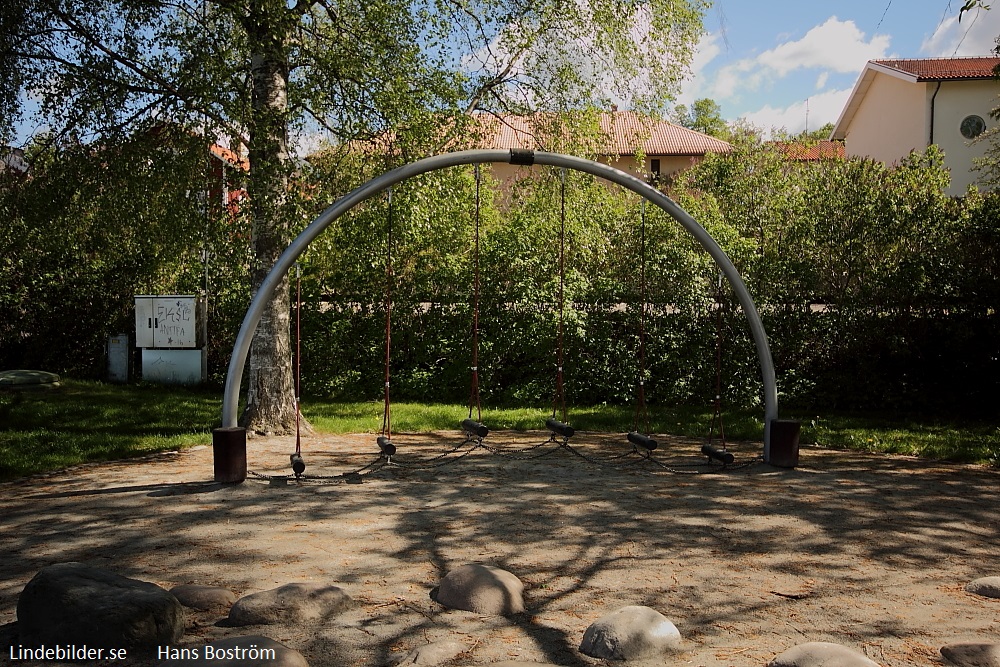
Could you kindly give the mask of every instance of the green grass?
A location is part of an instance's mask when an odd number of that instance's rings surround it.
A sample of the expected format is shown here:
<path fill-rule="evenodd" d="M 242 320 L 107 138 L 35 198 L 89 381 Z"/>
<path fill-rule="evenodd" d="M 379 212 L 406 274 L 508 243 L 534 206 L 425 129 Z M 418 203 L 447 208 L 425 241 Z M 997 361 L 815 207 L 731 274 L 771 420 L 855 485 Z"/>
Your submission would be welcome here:
<path fill-rule="evenodd" d="M 68 380 L 60 388 L 46 391 L 0 392 L 0 479 L 10 479 L 87 462 L 112 460 L 210 443 L 212 426 L 218 423 L 221 409 L 221 393 L 149 386 L 126 387 Z"/>
<path fill-rule="evenodd" d="M 150 386 L 119 386 L 69 380 L 59 389 L 43 392 L 0 392 L 0 479 L 7 480 L 87 462 L 119 459 L 211 443 L 211 431 L 220 421 L 221 391 Z M 996 423 L 944 421 L 889 415 L 789 415 L 782 415 L 802 421 L 801 443 L 837 448 L 920 456 L 932 459 L 1000 465 L 1000 428 Z M 320 433 L 376 432 L 381 428 L 381 402 L 343 403 L 307 400 L 302 411 Z M 468 412 L 466 407 L 440 404 L 393 403 L 393 431 L 418 432 L 455 429 Z M 650 409 L 651 431 L 698 438 L 706 438 L 712 419 L 712 410 L 680 407 Z M 619 432 L 632 429 L 634 412 L 630 406 L 569 407 L 569 420 L 577 430 Z M 491 408 L 484 411 L 483 419 L 492 429 L 541 430 L 550 408 Z M 760 411 L 727 410 L 724 415 L 726 435 L 730 441 L 762 439 Z"/>

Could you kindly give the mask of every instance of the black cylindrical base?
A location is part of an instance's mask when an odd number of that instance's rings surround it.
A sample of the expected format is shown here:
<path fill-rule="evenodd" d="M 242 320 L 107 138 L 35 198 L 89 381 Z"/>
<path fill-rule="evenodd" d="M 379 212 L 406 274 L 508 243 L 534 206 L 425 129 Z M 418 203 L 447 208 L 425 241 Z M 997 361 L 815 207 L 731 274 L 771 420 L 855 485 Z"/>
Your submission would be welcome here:
<path fill-rule="evenodd" d="M 476 436 L 480 438 L 485 438 L 489 432 L 489 428 L 482 424 L 470 418 L 461 421 L 461 427 L 464 433 Z"/>
<path fill-rule="evenodd" d="M 218 483 L 242 483 L 247 478 L 246 429 L 241 427 L 214 428 L 213 435 L 214 478 Z"/>
<path fill-rule="evenodd" d="M 735 459 L 734 455 L 728 451 L 722 450 L 706 443 L 701 449 L 702 453 L 712 459 L 719 461 L 724 464 L 728 465 L 733 463 Z"/>
<path fill-rule="evenodd" d="M 572 437 L 575 433 L 575 429 L 569 425 L 552 418 L 547 418 L 545 422 L 546 427 L 552 432 L 563 437 L 568 438 Z"/>
<path fill-rule="evenodd" d="M 658 445 L 657 441 L 651 437 L 637 432 L 629 432 L 627 436 L 628 441 L 647 450 L 652 451 L 656 449 Z"/>
<path fill-rule="evenodd" d="M 801 426 L 800 422 L 795 420 L 788 420 L 776 419 L 771 421 L 769 457 L 766 463 L 779 467 L 792 468 L 797 467 L 799 456 L 799 441 Z"/>
<path fill-rule="evenodd" d="M 397 451 L 395 446 L 387 436 L 379 436 L 377 439 L 377 443 L 383 455 L 388 456 L 394 455 Z"/>

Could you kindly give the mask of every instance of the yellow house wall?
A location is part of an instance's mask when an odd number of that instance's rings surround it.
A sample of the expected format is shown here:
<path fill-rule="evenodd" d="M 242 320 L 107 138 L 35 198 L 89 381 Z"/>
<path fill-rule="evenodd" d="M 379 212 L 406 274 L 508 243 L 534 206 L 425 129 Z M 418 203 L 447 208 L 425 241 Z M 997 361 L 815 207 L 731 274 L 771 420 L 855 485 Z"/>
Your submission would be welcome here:
<path fill-rule="evenodd" d="M 934 103 L 934 117 L 933 140 L 945 152 L 945 164 L 951 171 L 951 186 L 947 194 L 958 196 L 965 193 L 969 185 L 975 183 L 979 175 L 971 170 L 974 159 L 984 156 L 987 146 L 986 142 L 970 142 L 961 134 L 960 127 L 962 120 L 974 113 L 986 121 L 987 129 L 997 124 L 989 115 L 991 109 L 996 105 L 1000 84 L 993 81 L 969 81 L 964 82 L 943 82 Z M 928 91 L 931 96 L 937 84 L 928 84 Z"/>
<path fill-rule="evenodd" d="M 845 152 L 848 157 L 867 157 L 889 164 L 895 163 L 914 150 L 921 150 L 926 147 L 929 128 L 928 107 L 926 103 L 925 84 L 914 84 L 886 74 L 877 73 L 849 127 L 845 139 Z"/>

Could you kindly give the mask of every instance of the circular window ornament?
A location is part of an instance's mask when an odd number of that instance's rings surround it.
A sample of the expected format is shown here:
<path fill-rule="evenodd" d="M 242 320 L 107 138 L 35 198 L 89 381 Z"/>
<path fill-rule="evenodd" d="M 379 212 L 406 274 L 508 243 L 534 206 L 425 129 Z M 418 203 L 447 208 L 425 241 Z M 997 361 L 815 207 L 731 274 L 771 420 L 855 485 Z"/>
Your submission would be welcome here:
<path fill-rule="evenodd" d="M 969 115 L 963 119 L 960 125 L 961 134 L 967 139 L 971 140 L 976 138 L 986 130 L 986 124 L 983 118 L 977 115 Z"/>

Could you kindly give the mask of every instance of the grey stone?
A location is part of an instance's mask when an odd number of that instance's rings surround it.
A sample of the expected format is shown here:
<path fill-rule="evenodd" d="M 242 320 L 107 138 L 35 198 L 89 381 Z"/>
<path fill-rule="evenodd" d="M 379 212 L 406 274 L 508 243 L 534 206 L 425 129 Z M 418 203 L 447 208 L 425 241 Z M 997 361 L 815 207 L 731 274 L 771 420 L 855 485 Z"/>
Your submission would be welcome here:
<path fill-rule="evenodd" d="M 437 602 L 449 608 L 463 610 L 491 616 L 507 616 L 524 611 L 523 592 L 523 584 L 516 576 L 509 572 L 495 567 L 481 564 L 465 564 L 451 571 L 442 579 L 435 598 Z"/>
<path fill-rule="evenodd" d="M 768 663 L 768 667 L 879 667 L 877 663 L 863 655 L 849 648 L 838 644 L 826 642 L 808 642 L 794 647 L 780 654 Z"/>
<path fill-rule="evenodd" d="M 992 598 L 1000 598 L 1000 576 L 991 576 L 977 579 L 966 585 L 966 591 L 980 596 Z"/>
<path fill-rule="evenodd" d="M 240 626 L 253 625 L 311 623 L 321 622 L 335 616 L 352 607 L 355 602 L 338 586 L 307 583 L 290 583 L 277 588 L 249 595 L 237 600 L 230 610 L 228 620 L 230 625 Z"/>
<path fill-rule="evenodd" d="M 1000 667 L 1000 644 L 961 643 L 948 645 L 940 649 L 941 655 L 950 663 L 959 667 Z"/>
<path fill-rule="evenodd" d="M 155 584 L 132 579 L 101 569 L 74 562 L 45 566 L 27 583 L 17 602 L 17 618 L 22 643 L 35 646 L 43 644 L 76 645 L 111 648 L 140 648 L 169 644 L 180 640 L 185 625 L 183 608 L 175 597 Z"/>
<path fill-rule="evenodd" d="M 308 663 L 300 653 L 270 638 L 256 635 L 225 638 L 202 646 L 192 647 L 168 647 L 170 657 L 159 663 L 160 667 L 308 667 Z M 273 659 L 267 651 L 273 651 Z M 255 658 L 254 649 L 259 650 Z"/>
<path fill-rule="evenodd" d="M 174 595 L 183 606 L 204 611 L 228 611 L 237 599 L 233 592 L 221 587 L 192 584 L 181 584 L 170 589 L 170 593 Z"/>
<path fill-rule="evenodd" d="M 451 660 L 468 648 L 462 642 L 445 640 L 424 645 L 413 650 L 395 664 L 402 666 L 415 665 L 435 666 Z"/>
<path fill-rule="evenodd" d="M 681 636 L 675 625 L 660 613 L 648 607 L 640 606 L 627 606 L 608 614 L 592 624 L 586 630 L 579 650 L 587 656 L 601 659 L 624 660 L 639 660 L 653 657 L 677 649 L 681 641 Z"/>

